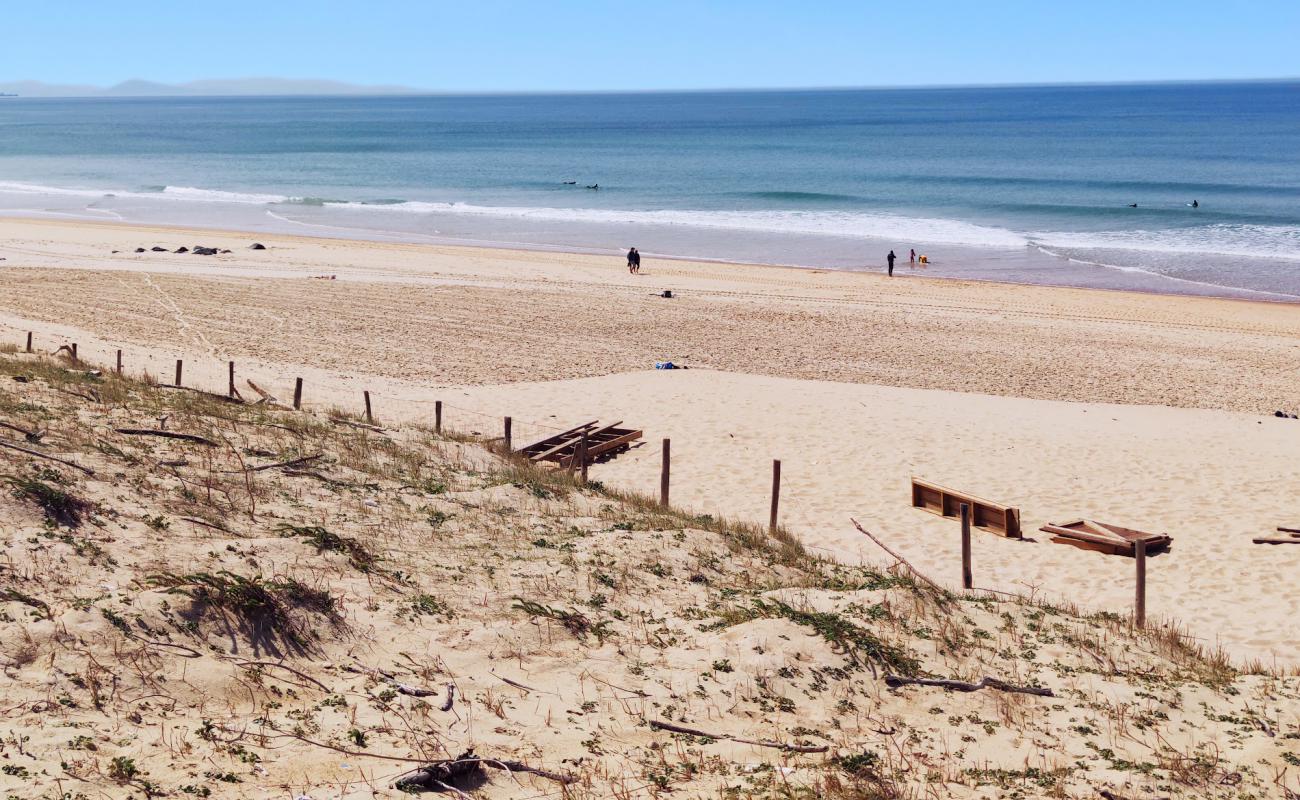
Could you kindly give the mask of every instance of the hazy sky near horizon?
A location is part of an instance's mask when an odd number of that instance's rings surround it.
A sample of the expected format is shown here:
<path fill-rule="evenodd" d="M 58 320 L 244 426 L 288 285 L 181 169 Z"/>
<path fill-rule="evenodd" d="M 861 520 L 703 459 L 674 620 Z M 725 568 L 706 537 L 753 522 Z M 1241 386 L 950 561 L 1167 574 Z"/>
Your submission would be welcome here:
<path fill-rule="evenodd" d="M 262 76 L 326 78 L 364 84 L 397 84 L 442 91 L 665 89 L 1215 79 L 1300 76 L 1300 1 L 1256 0 L 1240 3 L 1204 0 L 1091 0 L 1083 4 L 1042 0 L 945 0 L 878 2 L 871 0 L 639 0 L 455 0 L 237 0 L 181 2 L 174 0 L 51 0 L 5 8 L 0 80 L 32 79 L 58 83 L 109 85 L 132 77 L 171 83 L 204 78 Z"/>

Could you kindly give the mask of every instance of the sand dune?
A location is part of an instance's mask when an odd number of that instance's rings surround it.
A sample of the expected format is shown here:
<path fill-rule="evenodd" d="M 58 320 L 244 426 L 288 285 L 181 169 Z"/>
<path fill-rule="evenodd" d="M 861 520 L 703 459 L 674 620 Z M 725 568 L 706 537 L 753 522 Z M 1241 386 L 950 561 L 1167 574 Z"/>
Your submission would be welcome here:
<path fill-rule="evenodd" d="M 266 236 L 270 251 L 248 251 L 251 235 L 5 220 L 0 275 L 0 336 L 15 344 L 31 328 L 44 349 L 76 339 L 84 357 L 106 364 L 123 347 L 129 370 L 169 376 L 176 357 L 186 358 L 186 381 L 224 389 L 226 359 L 284 399 L 295 375 L 307 378 L 307 406 L 359 408 L 361 389 L 371 390 L 382 418 L 429 420 L 433 399 L 445 400 L 449 425 L 491 434 L 512 414 L 517 441 L 598 416 L 644 427 L 651 444 L 595 469 L 592 476 L 612 485 L 651 489 L 657 480 L 658 439 L 674 438 L 674 500 L 702 510 L 765 519 L 771 458 L 784 462 L 783 521 L 809 544 L 851 561 L 882 556 L 847 523 L 852 514 L 943 583 L 957 582 L 957 525 L 908 508 L 906 479 L 913 473 L 1019 506 L 1031 536 L 1042 523 L 1086 516 L 1175 536 L 1174 549 L 1151 561 L 1150 612 L 1178 619 L 1209 644 L 1221 643 L 1239 657 L 1300 663 L 1289 614 L 1300 596 L 1292 577 L 1300 564 L 1300 548 L 1254 546 L 1248 538 L 1299 520 L 1292 495 L 1300 475 L 1300 422 L 1268 417 L 1275 408 L 1295 410 L 1300 361 L 1300 307 L 1286 305 L 1000 285 L 730 265 L 650 262 L 638 279 L 607 258 Z M 1131 562 L 1044 543 L 1014 543 L 981 534 L 974 545 L 978 586 L 1057 596 L 1124 614 L 1131 607 Z M 235 252 L 214 258 L 130 252 L 153 243 L 226 246 Z M 714 368 L 671 373 L 647 370 L 661 357 Z M 651 296 L 661 286 L 675 289 L 673 301 Z"/>

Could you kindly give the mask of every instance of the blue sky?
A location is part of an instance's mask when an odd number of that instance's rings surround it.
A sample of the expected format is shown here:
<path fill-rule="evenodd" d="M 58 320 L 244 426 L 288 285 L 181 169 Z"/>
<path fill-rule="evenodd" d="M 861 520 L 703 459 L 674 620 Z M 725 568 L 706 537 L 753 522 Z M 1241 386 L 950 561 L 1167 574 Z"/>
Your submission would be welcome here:
<path fill-rule="evenodd" d="M 985 0 L 897 0 L 891 4 L 869 0 L 605 0 L 356 0 L 347 3 L 329 0 L 47 0 L 9 4 L 3 13 L 4 42 L 0 49 L 0 80 L 28 79 L 105 85 L 132 78 L 174 82 L 201 78 L 263 76 L 328 78 L 358 83 L 393 83 L 446 91 L 667 89 L 677 88 L 905 85 L 1300 77 L 1300 3 L 1295 0 L 1183 0 Z"/>

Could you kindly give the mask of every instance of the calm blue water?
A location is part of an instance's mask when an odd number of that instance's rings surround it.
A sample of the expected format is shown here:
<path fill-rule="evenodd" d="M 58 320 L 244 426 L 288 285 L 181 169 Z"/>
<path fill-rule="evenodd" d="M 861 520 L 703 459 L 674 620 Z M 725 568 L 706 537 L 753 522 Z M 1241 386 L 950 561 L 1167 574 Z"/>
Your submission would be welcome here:
<path fill-rule="evenodd" d="M 0 213 L 53 215 L 412 240 L 488 243 L 610 252 L 635 244 L 646 254 L 876 270 L 889 249 L 930 254 L 930 274 L 1178 292 L 1300 294 L 1300 82 L 1103 87 L 1008 88 L 544 96 L 362 98 L 0 99 Z"/>

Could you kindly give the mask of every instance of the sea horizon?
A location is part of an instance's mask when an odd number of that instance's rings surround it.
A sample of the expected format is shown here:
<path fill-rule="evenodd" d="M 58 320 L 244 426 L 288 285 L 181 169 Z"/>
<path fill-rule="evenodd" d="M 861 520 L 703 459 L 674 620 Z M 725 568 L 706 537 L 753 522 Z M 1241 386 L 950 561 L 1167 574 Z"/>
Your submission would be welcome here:
<path fill-rule="evenodd" d="M 609 253 L 636 246 L 648 256 L 851 270 L 881 269 L 891 248 L 906 267 L 911 249 L 927 257 L 931 276 L 1280 300 L 1300 300 L 1300 160 L 1300 82 L 1273 80 L 961 87 L 901 87 L 369 96 L 7 98 L 0 108 L 0 213 L 354 238 Z"/>

